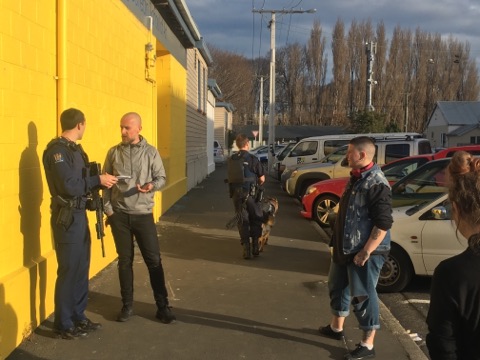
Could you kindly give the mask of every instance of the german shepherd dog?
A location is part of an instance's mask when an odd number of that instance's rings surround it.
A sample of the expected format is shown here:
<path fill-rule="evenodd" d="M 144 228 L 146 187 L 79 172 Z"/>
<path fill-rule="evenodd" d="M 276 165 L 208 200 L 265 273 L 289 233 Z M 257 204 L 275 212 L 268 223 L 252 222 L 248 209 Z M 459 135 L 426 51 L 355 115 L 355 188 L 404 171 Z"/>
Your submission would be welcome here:
<path fill-rule="evenodd" d="M 268 242 L 269 237 L 271 229 L 275 223 L 275 217 L 278 211 L 279 205 L 278 200 L 273 197 L 267 197 L 262 200 L 262 206 L 264 218 L 262 225 L 262 234 L 258 241 L 259 245 L 259 251 L 262 252 L 264 247 Z"/>

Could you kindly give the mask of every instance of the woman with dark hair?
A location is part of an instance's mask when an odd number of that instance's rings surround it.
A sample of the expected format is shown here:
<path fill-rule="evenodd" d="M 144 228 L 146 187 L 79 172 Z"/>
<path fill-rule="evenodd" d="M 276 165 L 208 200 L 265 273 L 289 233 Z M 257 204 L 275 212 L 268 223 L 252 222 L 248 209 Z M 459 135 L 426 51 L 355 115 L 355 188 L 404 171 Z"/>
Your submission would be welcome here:
<path fill-rule="evenodd" d="M 429 331 L 426 341 L 430 356 L 432 360 L 462 359 L 469 360 L 480 359 L 480 159 L 474 157 L 468 153 L 461 151 L 454 154 L 448 169 L 448 185 L 449 197 L 452 207 L 452 219 L 456 225 L 456 230 L 468 240 L 468 246 L 466 250 L 458 255 L 443 261 L 436 268 L 433 277 L 431 291 L 431 300 L 427 320 Z"/>

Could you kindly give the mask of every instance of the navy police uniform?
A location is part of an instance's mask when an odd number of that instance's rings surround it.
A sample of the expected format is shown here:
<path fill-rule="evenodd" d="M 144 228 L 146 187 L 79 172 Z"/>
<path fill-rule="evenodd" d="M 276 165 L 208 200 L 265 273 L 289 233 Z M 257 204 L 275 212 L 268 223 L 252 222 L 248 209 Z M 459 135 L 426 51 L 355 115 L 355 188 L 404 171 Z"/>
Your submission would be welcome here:
<path fill-rule="evenodd" d="M 60 136 L 49 143 L 43 155 L 43 163 L 50 192 L 52 197 L 51 208 L 51 225 L 54 237 L 58 268 L 55 289 L 55 312 L 54 328 L 59 331 L 70 329 L 83 321 L 87 320 L 84 313 L 87 305 L 88 291 L 88 277 L 90 261 L 90 250 L 91 240 L 86 213 L 87 195 L 91 189 L 101 185 L 99 175 L 90 176 L 88 157 L 80 145 L 79 145 Z"/>
<path fill-rule="evenodd" d="M 244 178 L 248 180 L 242 184 L 237 186 L 232 189 L 232 198 L 236 214 L 239 214 L 237 226 L 239 231 L 241 243 L 244 250 L 244 258 L 250 258 L 250 249 L 254 256 L 258 256 L 258 240 L 262 233 L 263 212 L 261 203 L 256 201 L 256 193 L 258 190 L 258 178 L 264 175 L 264 170 L 262 165 L 258 158 L 245 150 L 241 150 L 237 153 L 232 155 L 232 159 L 242 157 L 244 162 Z M 250 247 L 250 237 L 253 240 Z M 252 191 L 252 187 L 256 188 Z"/>

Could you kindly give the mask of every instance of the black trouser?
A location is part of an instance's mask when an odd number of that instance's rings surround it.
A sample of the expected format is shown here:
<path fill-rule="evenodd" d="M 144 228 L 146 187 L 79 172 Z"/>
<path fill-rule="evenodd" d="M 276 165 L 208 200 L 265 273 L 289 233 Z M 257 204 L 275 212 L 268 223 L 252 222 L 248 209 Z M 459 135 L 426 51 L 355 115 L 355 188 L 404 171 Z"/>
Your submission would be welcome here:
<path fill-rule="evenodd" d="M 152 214 L 132 215 L 120 212 L 116 212 L 109 217 L 118 257 L 118 269 L 121 291 L 121 295 L 124 306 L 132 307 L 133 301 L 133 270 L 134 248 L 133 238 L 134 236 L 149 271 L 150 281 L 156 303 L 159 308 L 168 305 L 168 296 L 165 281 L 164 273 L 161 261 L 160 252 L 156 228 Z"/>
<path fill-rule="evenodd" d="M 262 233 L 262 229 L 263 211 L 260 203 L 255 202 L 255 200 L 252 196 L 248 196 L 248 192 L 243 189 L 237 189 L 233 195 L 233 201 L 236 213 L 240 215 L 238 219 L 237 227 L 239 231 L 241 243 L 249 243 L 249 238 L 251 237 L 258 240 Z"/>
<path fill-rule="evenodd" d="M 88 296 L 88 291 L 91 241 L 86 212 L 84 209 L 80 210 L 75 209 L 73 213 L 73 221 L 69 228 L 66 230 L 56 224 L 59 208 L 52 210 L 51 223 L 55 244 L 57 263 L 58 264 L 54 298 L 55 306 L 54 315 L 55 313 L 54 326 L 56 330 L 65 330 L 71 328 L 75 323 L 85 319 L 85 310 L 87 306 Z"/>

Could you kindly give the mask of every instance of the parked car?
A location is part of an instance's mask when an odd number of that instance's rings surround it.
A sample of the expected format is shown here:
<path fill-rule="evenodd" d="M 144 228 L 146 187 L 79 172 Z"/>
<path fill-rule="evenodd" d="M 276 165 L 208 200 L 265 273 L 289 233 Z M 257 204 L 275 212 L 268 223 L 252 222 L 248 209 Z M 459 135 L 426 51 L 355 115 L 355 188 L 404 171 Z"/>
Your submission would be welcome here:
<path fill-rule="evenodd" d="M 267 163 L 268 161 L 268 153 L 269 149 L 268 146 L 258 151 L 255 154 L 259 160 L 263 163 Z M 276 155 L 285 148 L 286 145 L 284 144 L 275 144 L 275 149 L 274 154 Z"/>
<path fill-rule="evenodd" d="M 439 263 L 445 259 L 460 253 L 467 247 L 467 241 L 455 228 L 450 216 L 450 205 L 447 194 L 443 193 L 432 200 L 426 201 L 414 206 L 397 207 L 393 209 L 394 224 L 391 230 L 391 250 L 381 271 L 377 287 L 380 292 L 400 292 L 409 284 L 414 275 L 424 275 L 431 276 Z M 448 160 L 443 162 L 448 164 Z"/>
<path fill-rule="evenodd" d="M 282 160 L 282 164 L 286 167 L 289 167 L 316 162 L 328 155 L 342 146 L 347 145 L 352 138 L 360 136 L 368 136 L 378 140 L 408 139 L 422 138 L 423 136 L 418 133 L 369 133 L 365 134 L 345 134 L 327 135 L 304 138 L 298 142 L 286 157 Z M 432 153 L 430 142 L 427 139 L 421 144 L 425 146 L 420 153 Z"/>
<path fill-rule="evenodd" d="M 345 187 L 349 180 L 349 177 L 343 177 L 343 178 L 324 180 L 309 186 L 305 194 L 302 198 L 302 206 L 301 215 L 306 218 L 314 220 L 323 227 L 329 226 L 328 217 L 333 211 L 344 191 Z M 403 177 L 407 175 L 432 159 L 432 154 L 409 157 L 392 162 L 383 166 L 382 169 L 391 185 Z"/>
<path fill-rule="evenodd" d="M 310 186 L 302 198 L 302 207 L 301 215 L 306 218 L 315 220 L 322 226 L 329 226 L 328 221 L 328 216 L 337 204 L 344 191 L 347 182 L 349 178 L 340 178 L 338 179 L 332 179 L 318 182 Z M 424 164 L 434 159 L 439 159 L 452 156 L 454 152 L 462 150 L 472 153 L 474 155 L 480 155 L 480 145 L 468 145 L 464 146 L 448 148 L 434 154 L 425 154 L 398 160 L 385 165 L 381 168 L 392 185 L 401 178 L 409 174 Z"/>
<path fill-rule="evenodd" d="M 213 149 L 214 155 L 214 162 L 217 163 L 224 163 L 226 159 L 223 148 L 219 141 L 215 140 L 214 141 L 214 145 Z"/>
<path fill-rule="evenodd" d="M 285 186 L 287 193 L 300 199 L 305 194 L 308 187 L 318 181 L 348 176 L 351 169 L 343 163 L 347 151 L 347 147 L 343 147 L 329 155 L 320 162 L 301 166 L 294 170 L 286 181 Z M 401 139 L 397 138 L 389 140 L 380 140 L 375 142 L 376 152 L 374 160 L 377 164 L 382 165 L 398 159 L 414 155 L 425 154 L 423 153 L 431 154 L 430 141 L 424 138 L 412 138 L 408 136 Z"/>
<path fill-rule="evenodd" d="M 281 175 L 285 169 L 285 165 L 282 164 L 282 160 L 290 153 L 291 149 L 295 146 L 296 142 L 292 140 L 292 142 L 287 143 L 285 147 L 277 154 L 276 154 L 274 162 L 272 166 L 269 170 L 270 175 L 274 178 L 278 180 L 282 179 L 281 178 Z"/>

